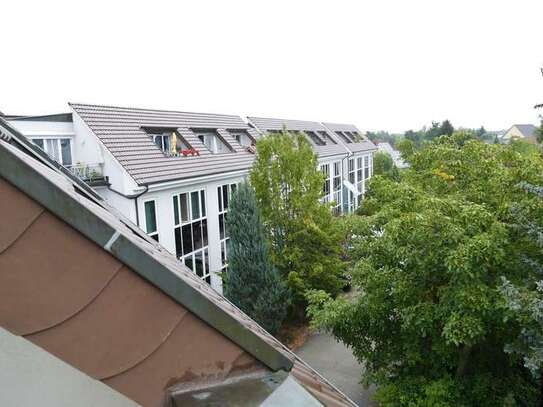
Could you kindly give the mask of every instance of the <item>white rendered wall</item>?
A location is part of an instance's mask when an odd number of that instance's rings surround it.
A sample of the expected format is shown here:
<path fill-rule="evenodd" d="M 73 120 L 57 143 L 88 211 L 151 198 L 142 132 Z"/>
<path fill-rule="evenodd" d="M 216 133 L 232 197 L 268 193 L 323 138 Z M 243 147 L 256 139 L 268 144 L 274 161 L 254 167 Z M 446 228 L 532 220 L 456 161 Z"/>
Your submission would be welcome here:
<path fill-rule="evenodd" d="M 173 196 L 180 194 L 203 189 L 205 191 L 208 238 L 208 242 L 209 264 L 211 272 L 211 284 L 213 288 L 222 293 L 222 283 L 221 279 L 217 274 L 220 270 L 222 266 L 219 226 L 218 218 L 219 214 L 217 187 L 226 184 L 240 183 L 244 180 L 246 175 L 237 175 L 233 176 L 226 173 L 221 176 L 220 179 L 208 180 L 204 182 L 194 179 L 191 183 L 180 186 L 167 189 L 157 190 L 152 187 L 142 196 L 138 200 L 139 226 L 145 231 L 145 213 L 144 206 L 145 202 L 151 200 L 155 201 L 155 205 L 157 217 L 157 226 L 160 244 L 171 253 L 175 255 L 175 248 Z M 131 203 L 134 206 L 133 200 Z"/>
<path fill-rule="evenodd" d="M 71 122 L 38 121 L 40 120 L 32 121 L 26 121 L 10 120 L 9 123 L 17 130 L 27 137 L 48 137 L 53 136 L 66 137 L 71 138 L 74 134 L 74 130 Z"/>

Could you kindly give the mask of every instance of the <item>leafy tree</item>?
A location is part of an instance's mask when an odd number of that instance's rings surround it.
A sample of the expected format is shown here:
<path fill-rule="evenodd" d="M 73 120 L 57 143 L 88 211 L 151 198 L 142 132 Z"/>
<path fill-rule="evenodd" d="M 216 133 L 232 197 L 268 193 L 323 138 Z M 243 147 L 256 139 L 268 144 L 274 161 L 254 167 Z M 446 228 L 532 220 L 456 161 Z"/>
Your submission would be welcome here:
<path fill-rule="evenodd" d="M 540 124 L 536 129 L 535 133 L 537 142 L 539 143 L 543 143 L 543 118 L 542 116 L 540 123 Z"/>
<path fill-rule="evenodd" d="M 502 277 L 513 282 L 523 281 L 529 271 L 519 266 L 525 253 L 533 250 L 533 245 L 512 226 L 512 206 L 527 203 L 525 193 L 514 187 L 521 181 L 542 182 L 543 166 L 538 157 L 520 155 L 508 146 L 484 144 L 474 140 L 472 132 L 457 132 L 451 137 L 440 137 L 409 156 L 411 167 L 403 172 L 401 182 L 393 182 L 382 177 L 374 177 L 362 209 L 363 215 L 355 221 L 350 256 L 354 260 L 351 272 L 353 283 L 360 293 L 354 300 L 332 299 L 324 293 L 315 291 L 308 294 L 310 305 L 308 311 L 315 325 L 330 330 L 337 338 L 353 348 L 354 354 L 366 367 L 365 382 L 378 384 L 377 397 L 383 406 L 468 406 L 533 405 L 537 398 L 538 386 L 518 355 L 504 350 L 507 345 L 516 342 L 522 329 L 520 323 L 512 323 L 502 295 Z"/>
<path fill-rule="evenodd" d="M 273 334 L 278 331 L 285 317 L 289 300 L 289 294 L 279 274 L 272 265 L 260 212 L 257 206 L 253 189 L 248 184 L 242 183 L 231 198 L 227 224 L 230 235 L 229 258 L 229 266 L 225 278 L 225 285 L 224 290 L 225 296 L 268 331 Z"/>
<path fill-rule="evenodd" d="M 329 206 L 320 203 L 324 179 L 322 174 L 317 168 L 317 158 L 306 138 L 301 133 L 290 133 L 285 130 L 278 134 L 271 134 L 257 142 L 257 156 L 250 175 L 251 183 L 254 187 L 258 205 L 261 209 L 264 221 L 271 244 L 273 262 L 292 290 L 296 307 L 299 312 L 305 312 L 305 291 L 309 289 L 321 289 L 334 296 L 339 293 L 344 284 L 343 277 L 346 265 L 342 262 L 342 241 L 341 228 L 332 215 Z"/>
<path fill-rule="evenodd" d="M 399 179 L 399 173 L 398 169 L 395 165 L 392 158 L 388 153 L 380 151 L 374 154 L 373 159 L 373 171 L 374 175 L 382 175 L 388 177 L 392 179 Z"/>

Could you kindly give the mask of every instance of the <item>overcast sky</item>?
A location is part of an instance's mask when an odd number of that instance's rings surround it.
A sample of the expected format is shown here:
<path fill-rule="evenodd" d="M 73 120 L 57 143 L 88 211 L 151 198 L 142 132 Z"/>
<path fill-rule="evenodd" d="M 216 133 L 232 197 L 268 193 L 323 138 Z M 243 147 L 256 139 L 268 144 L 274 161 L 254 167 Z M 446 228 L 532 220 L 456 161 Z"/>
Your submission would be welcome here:
<path fill-rule="evenodd" d="M 68 111 L 67 102 L 115 105 L 352 123 L 364 130 L 402 131 L 419 128 L 433 120 L 449 119 L 457 126 L 475 127 L 483 125 L 488 129 L 508 128 L 512 123 L 537 123 L 537 114 L 532 105 L 543 102 L 543 78 L 539 70 L 543 63 L 543 0 L 489 1 L 476 0 L 320 1 L 275 0 L 266 2 L 253 0 L 203 1 L 36 1 L 2 2 L 0 22 L 0 110 L 7 114 L 41 114 Z"/>

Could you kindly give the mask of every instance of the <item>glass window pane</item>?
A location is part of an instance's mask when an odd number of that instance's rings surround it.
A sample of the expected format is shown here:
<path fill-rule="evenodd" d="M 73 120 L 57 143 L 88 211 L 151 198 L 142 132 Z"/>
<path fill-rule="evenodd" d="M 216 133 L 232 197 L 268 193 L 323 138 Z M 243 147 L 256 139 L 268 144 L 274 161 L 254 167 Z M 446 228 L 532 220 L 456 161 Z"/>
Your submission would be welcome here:
<path fill-rule="evenodd" d="M 208 275 L 210 273 L 209 262 L 209 258 L 208 249 L 205 249 L 204 252 L 204 259 L 205 271 Z"/>
<path fill-rule="evenodd" d="M 222 198 L 222 186 L 218 186 L 217 189 L 218 202 L 219 212 L 221 212 L 223 211 Z"/>
<path fill-rule="evenodd" d="M 222 189 L 223 194 L 224 210 L 227 210 L 228 208 L 228 186 L 226 185 L 224 185 Z"/>
<path fill-rule="evenodd" d="M 46 140 L 45 149 L 49 156 L 58 162 L 60 162 L 60 159 L 58 147 L 58 139 L 48 139 Z"/>
<path fill-rule="evenodd" d="M 224 239 L 225 235 L 224 220 L 224 214 L 220 214 L 219 217 L 219 223 L 220 235 L 220 239 Z"/>
<path fill-rule="evenodd" d="M 193 255 L 188 255 L 190 256 L 185 257 L 184 261 L 186 266 L 194 272 L 194 266 Z"/>
<path fill-rule="evenodd" d="M 148 201 L 144 203 L 145 211 L 146 229 L 147 233 L 152 233 L 157 231 L 156 218 L 156 213 L 155 202 L 153 201 Z"/>
<path fill-rule="evenodd" d="M 158 233 L 153 235 L 150 237 L 158 242 L 159 242 L 159 237 Z"/>
<path fill-rule="evenodd" d="M 174 219 L 175 225 L 178 225 L 179 223 L 179 209 L 178 200 L 178 196 L 173 196 L 173 201 L 174 215 Z"/>
<path fill-rule="evenodd" d="M 181 211 L 181 220 L 183 223 L 188 221 L 189 220 L 188 199 L 187 195 L 188 194 L 184 193 L 179 195 Z"/>
<path fill-rule="evenodd" d="M 61 144 L 62 164 L 65 165 L 71 165 L 72 163 L 71 150 L 71 143 L 69 139 L 61 139 L 60 144 Z"/>
<path fill-rule="evenodd" d="M 183 254 L 182 245 L 181 233 L 181 229 L 182 228 L 178 227 L 174 229 L 175 241 L 176 253 L 176 257 L 180 258 Z"/>
<path fill-rule="evenodd" d="M 182 234 L 183 254 L 185 255 L 192 252 L 193 251 L 192 236 L 192 228 L 190 224 L 189 224 L 182 226 Z"/>
<path fill-rule="evenodd" d="M 226 241 L 222 241 L 221 244 L 221 261 L 223 266 L 225 265 L 226 261 Z"/>
<path fill-rule="evenodd" d="M 200 191 L 201 201 L 201 205 L 202 217 L 205 217 L 206 215 L 206 206 L 205 195 L 205 191 L 203 190 Z"/>
<path fill-rule="evenodd" d="M 203 277 L 204 273 L 203 253 L 204 252 L 200 251 L 194 254 L 195 268 L 196 273 L 199 277 Z"/>
<path fill-rule="evenodd" d="M 224 233 L 225 237 L 228 237 L 228 220 L 227 222 L 228 213 L 225 213 L 224 216 Z"/>
<path fill-rule="evenodd" d="M 43 139 L 33 139 L 32 141 L 43 150 L 44 148 L 44 143 Z"/>
<path fill-rule="evenodd" d="M 191 193 L 191 202 L 192 220 L 196 219 L 200 218 L 200 216 L 199 195 L 197 191 Z"/>
<path fill-rule="evenodd" d="M 202 248 L 202 238 L 201 227 L 201 223 L 202 222 L 199 221 L 192 223 L 193 243 L 193 250 L 197 250 Z"/>
<path fill-rule="evenodd" d="M 231 184 L 230 186 L 231 190 L 231 194 L 234 194 L 236 190 L 237 186 L 236 184 Z"/>
<path fill-rule="evenodd" d="M 207 224 L 207 220 L 205 219 L 203 220 L 202 221 L 202 231 L 203 245 L 206 246 L 208 245 L 208 239 Z"/>

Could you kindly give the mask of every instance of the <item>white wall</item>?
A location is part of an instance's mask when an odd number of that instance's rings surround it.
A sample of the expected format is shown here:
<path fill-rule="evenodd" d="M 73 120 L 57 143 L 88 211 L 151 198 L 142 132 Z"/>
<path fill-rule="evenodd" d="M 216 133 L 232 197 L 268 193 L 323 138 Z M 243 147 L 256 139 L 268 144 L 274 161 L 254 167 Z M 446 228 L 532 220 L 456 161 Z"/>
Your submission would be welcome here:
<path fill-rule="evenodd" d="M 49 136 L 72 137 L 74 134 L 74 130 L 71 122 L 34 121 L 26 121 L 10 120 L 9 123 L 17 130 L 27 137 L 44 137 Z"/>
<path fill-rule="evenodd" d="M 138 200 L 139 223 L 141 228 L 145 231 L 145 214 L 144 205 L 146 201 L 155 200 L 157 219 L 157 226 L 159 234 L 159 241 L 162 246 L 167 249 L 170 253 L 175 254 L 175 248 L 173 196 L 179 194 L 203 189 L 205 192 L 208 235 L 208 240 L 209 260 L 211 272 L 211 284 L 213 288 L 222 293 L 222 281 L 216 274 L 222 268 L 219 226 L 218 218 L 219 212 L 217 191 L 217 187 L 226 184 L 240 183 L 244 180 L 246 175 L 229 175 L 227 173 L 222 175 L 219 179 L 215 179 L 203 181 L 193 180 L 190 184 L 164 189 L 157 190 L 160 186 L 155 187 L 155 189 L 151 186 L 148 192 L 141 196 Z M 132 200 L 131 205 L 135 206 Z"/>

